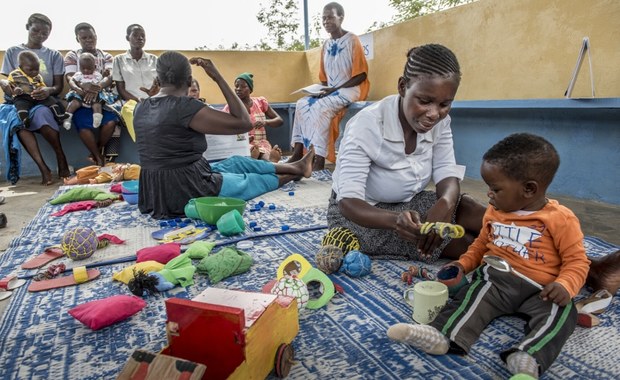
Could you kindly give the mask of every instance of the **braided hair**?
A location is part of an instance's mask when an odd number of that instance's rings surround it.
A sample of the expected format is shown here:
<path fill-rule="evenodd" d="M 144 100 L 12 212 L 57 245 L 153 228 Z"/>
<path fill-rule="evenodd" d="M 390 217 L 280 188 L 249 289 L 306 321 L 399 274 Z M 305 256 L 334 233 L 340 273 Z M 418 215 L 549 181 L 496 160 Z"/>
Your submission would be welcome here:
<path fill-rule="evenodd" d="M 459 63 L 454 53 L 445 46 L 437 44 L 425 44 L 427 45 L 418 46 L 410 49 L 407 54 L 407 61 L 404 68 L 403 76 L 407 82 L 414 78 L 418 78 L 422 76 L 438 76 L 446 78 L 452 76 L 460 81 L 461 75 Z"/>
<path fill-rule="evenodd" d="M 156 68 L 158 80 L 161 86 L 167 85 L 171 85 L 177 88 L 191 85 L 190 79 L 192 73 L 190 64 L 187 58 L 179 52 L 173 51 L 166 51 L 158 57 Z"/>

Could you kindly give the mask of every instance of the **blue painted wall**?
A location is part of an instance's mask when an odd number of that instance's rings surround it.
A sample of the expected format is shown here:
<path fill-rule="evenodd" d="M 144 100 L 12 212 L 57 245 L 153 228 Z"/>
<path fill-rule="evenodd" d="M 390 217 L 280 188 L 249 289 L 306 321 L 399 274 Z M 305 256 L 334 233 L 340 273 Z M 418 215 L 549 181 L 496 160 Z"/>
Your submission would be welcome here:
<path fill-rule="evenodd" d="M 620 102 L 620 98 L 569 100 L 567 99 L 514 100 L 500 101 L 458 101 L 454 103 L 451 114 L 457 162 L 467 166 L 466 177 L 480 179 L 479 170 L 483 153 L 493 144 L 509 134 L 517 132 L 529 132 L 543 136 L 554 144 L 561 157 L 561 166 L 548 192 L 620 205 Z M 283 118 L 285 122 L 280 128 L 268 130 L 268 137 L 273 144 L 278 144 L 285 150 L 289 148 L 295 104 L 285 103 L 274 103 L 273 107 Z M 89 154 L 74 130 L 66 131 L 61 129 L 61 140 L 70 165 L 77 168 L 91 164 L 85 159 Z M 135 146 L 126 132 L 122 134 L 119 162 L 139 162 Z M 34 163 L 24 151 L 22 157 L 22 177 L 40 175 Z M 55 157 L 48 144 L 38 136 L 42 152 L 49 166 L 55 171 L 56 166 Z M 350 107 L 341 124 L 342 129 L 346 122 L 367 103 L 356 104 Z M 4 181 L 6 170 L 4 164 L 4 147 L 0 147 L 2 161 L 2 177 Z"/>

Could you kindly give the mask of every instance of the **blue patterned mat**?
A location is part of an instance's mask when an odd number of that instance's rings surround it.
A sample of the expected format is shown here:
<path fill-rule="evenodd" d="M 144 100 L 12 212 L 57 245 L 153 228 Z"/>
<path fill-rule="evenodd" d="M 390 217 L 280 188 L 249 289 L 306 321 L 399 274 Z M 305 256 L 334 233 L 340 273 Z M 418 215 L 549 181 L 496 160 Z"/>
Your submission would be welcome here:
<path fill-rule="evenodd" d="M 488 327 L 468 356 L 448 355 L 436 358 L 388 340 L 386 330 L 391 324 L 411 320 L 411 309 L 401 298 L 404 287 L 399 275 L 412 263 L 403 261 L 374 261 L 370 276 L 354 279 L 342 274 L 331 275 L 332 280 L 344 288 L 344 294 L 337 294 L 327 306 L 318 310 L 305 310 L 300 313 L 300 331 L 293 343 L 296 359 L 288 378 L 295 379 L 501 379 L 510 377 L 497 353 L 521 339 L 524 322 L 514 316 L 497 319 Z M 98 331 L 90 331 L 66 312 L 78 304 L 118 294 L 130 294 L 127 286 L 111 279 L 111 274 L 132 263 L 100 267 L 102 277 L 88 284 L 29 294 L 25 286 L 14 291 L 0 325 L 0 379 L 114 379 L 132 352 L 138 348 L 156 352 L 166 345 L 164 300 L 169 297 L 193 298 L 210 284 L 204 275 L 195 274 L 195 285 L 146 298 L 147 307 L 126 321 Z M 50 244 L 57 243 L 68 228 L 86 224 L 98 232 L 141 227 L 156 228 L 158 222 L 140 214 L 136 207 L 118 201 L 111 207 L 73 213 L 57 218 L 49 215 L 63 207 L 46 204 L 0 258 L 0 277 L 15 272 L 21 263 Z M 601 325 L 592 329 L 577 328 L 560 356 L 545 375 L 543 379 L 617 379 L 619 374 L 620 352 L 620 302 L 616 299 L 601 317 Z M 276 270 L 284 258 L 293 253 L 300 253 L 312 263 L 325 229 L 252 240 L 255 245 L 248 251 L 256 262 L 246 274 L 222 280 L 216 287 L 259 291 L 263 285 L 276 276 Z M 257 220 L 265 232 L 276 231 L 284 224 L 294 228 L 325 225 L 325 210 L 321 208 L 296 208 L 278 207 L 272 211 L 248 212 L 254 202 L 249 202 L 244 218 Z M 589 255 L 602 256 L 619 248 L 591 236 L 584 241 Z M 314 178 L 320 181 L 330 181 L 329 175 L 324 173 Z M 294 190 L 301 185 L 291 184 L 282 191 Z M 303 202 L 303 193 L 299 190 L 295 195 Z M 223 239 L 214 234 L 211 239 Z"/>

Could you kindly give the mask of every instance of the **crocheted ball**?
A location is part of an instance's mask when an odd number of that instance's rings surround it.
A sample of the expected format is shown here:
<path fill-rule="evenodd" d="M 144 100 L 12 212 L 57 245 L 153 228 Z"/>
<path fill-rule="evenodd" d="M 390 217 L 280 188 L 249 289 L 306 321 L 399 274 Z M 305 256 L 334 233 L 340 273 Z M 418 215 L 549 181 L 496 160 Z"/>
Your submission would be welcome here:
<path fill-rule="evenodd" d="M 342 249 L 344 255 L 345 254 L 352 250 L 360 250 L 360 245 L 359 241 L 355 235 L 348 229 L 344 227 L 336 227 L 329 230 L 322 240 L 322 246 L 330 245 L 334 245 Z"/>
<path fill-rule="evenodd" d="M 61 246 L 63 253 L 73 260 L 80 260 L 85 259 L 91 256 L 97 248 L 98 243 L 98 239 L 95 231 L 87 227 L 77 227 L 66 232 L 62 237 Z"/>
<path fill-rule="evenodd" d="M 320 248 L 316 255 L 315 259 L 317 268 L 326 274 L 330 274 L 338 271 L 342 264 L 343 259 L 344 255 L 342 249 L 334 245 L 325 245 Z"/>
<path fill-rule="evenodd" d="M 285 275 L 275 284 L 271 291 L 272 294 L 279 295 L 283 295 L 297 298 L 297 304 L 298 310 L 305 308 L 309 300 L 309 294 L 307 286 L 303 281 L 295 276 L 291 276 Z"/>
<path fill-rule="evenodd" d="M 340 271 L 352 277 L 360 277 L 371 273 L 371 269 L 372 263 L 370 257 L 357 250 L 352 250 L 345 255 Z"/>

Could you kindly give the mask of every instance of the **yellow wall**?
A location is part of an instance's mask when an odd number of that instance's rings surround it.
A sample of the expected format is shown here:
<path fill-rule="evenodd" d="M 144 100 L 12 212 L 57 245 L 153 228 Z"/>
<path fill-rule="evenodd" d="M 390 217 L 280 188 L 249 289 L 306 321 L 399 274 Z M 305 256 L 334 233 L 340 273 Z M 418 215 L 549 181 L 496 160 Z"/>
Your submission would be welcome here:
<path fill-rule="evenodd" d="M 583 37 L 588 36 L 591 44 L 591 55 L 597 97 L 620 97 L 620 71 L 617 66 L 620 61 L 620 0 L 480 0 L 476 2 L 412 20 L 375 32 L 374 36 L 375 58 L 370 64 L 371 98 L 377 99 L 395 91 L 397 77 L 402 74 L 407 48 L 422 44 L 434 42 L 445 44 L 455 52 L 461 64 L 463 78 L 457 97 L 462 100 L 553 98 L 563 97 L 575 66 Z M 590 96 L 590 77 L 586 59 L 582 67 L 572 97 Z"/>
<path fill-rule="evenodd" d="M 620 97 L 620 49 L 618 43 L 620 36 L 620 0 L 479 0 L 479 1 L 413 20 L 374 32 L 374 59 L 369 62 L 369 78 L 372 84 L 368 100 L 376 100 L 395 92 L 397 79 L 402 73 L 406 52 L 410 47 L 431 42 L 441 43 L 451 48 L 456 54 L 461 64 L 463 79 L 457 98 L 461 100 L 562 98 L 572 74 L 583 37 L 590 38 L 596 97 Z M 183 51 L 188 57 L 198 55 L 211 58 L 231 85 L 239 72 L 250 71 L 255 75 L 255 95 L 266 96 L 270 102 L 293 102 L 300 96 L 289 93 L 303 86 L 318 81 L 319 49 L 304 52 Z M 195 70 L 202 87 L 202 94 L 210 103 L 223 103 L 223 98 L 214 84 L 203 72 Z M 586 59 L 581 71 L 572 97 L 590 96 L 590 78 Z M 122 51 L 109 51 L 114 55 Z"/>

